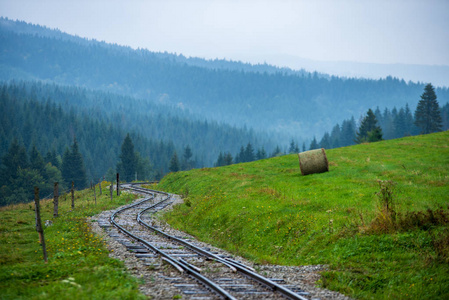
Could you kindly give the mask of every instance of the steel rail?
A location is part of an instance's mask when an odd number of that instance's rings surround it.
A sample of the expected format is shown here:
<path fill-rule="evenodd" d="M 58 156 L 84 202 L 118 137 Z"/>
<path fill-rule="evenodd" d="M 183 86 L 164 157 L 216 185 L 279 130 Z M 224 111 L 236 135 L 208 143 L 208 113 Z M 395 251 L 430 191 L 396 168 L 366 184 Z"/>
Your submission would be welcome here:
<path fill-rule="evenodd" d="M 157 206 L 156 204 L 141 210 L 137 216 L 137 221 L 144 226 L 162 235 L 167 238 L 187 247 L 193 251 L 223 264 L 245 275 L 275 291 L 290 299 L 299 300 L 308 300 L 308 299 L 260 275 L 256 273 L 253 269 L 249 267 L 229 259 L 224 259 L 210 252 L 196 246 L 184 240 L 168 234 L 154 227 L 143 221 L 141 217 L 143 213 Z M 155 192 L 167 195 L 167 198 L 157 204 L 165 201 L 171 197 L 168 193 L 148 189 L 131 187 L 131 188 L 143 193 Z"/>
<path fill-rule="evenodd" d="M 225 290 L 215 283 L 202 275 L 197 271 L 192 268 L 189 264 L 183 261 L 179 261 L 175 259 L 168 254 L 154 246 L 147 241 L 135 235 L 120 225 L 114 220 L 116 215 L 121 212 L 139 205 L 154 198 L 154 194 L 149 192 L 148 188 L 146 194 L 151 194 L 153 197 L 147 197 L 140 201 L 128 206 L 122 208 L 116 211 L 111 215 L 110 220 L 111 224 L 112 224 L 127 235 L 143 244 L 146 248 L 160 255 L 165 260 L 179 270 L 180 269 L 184 271 L 188 274 L 196 279 L 200 282 L 206 287 L 210 289 L 220 296 L 225 299 L 236 300 L 236 298 L 234 297 Z M 168 197 L 150 207 L 154 207 L 170 199 L 170 195 L 164 192 Z"/>

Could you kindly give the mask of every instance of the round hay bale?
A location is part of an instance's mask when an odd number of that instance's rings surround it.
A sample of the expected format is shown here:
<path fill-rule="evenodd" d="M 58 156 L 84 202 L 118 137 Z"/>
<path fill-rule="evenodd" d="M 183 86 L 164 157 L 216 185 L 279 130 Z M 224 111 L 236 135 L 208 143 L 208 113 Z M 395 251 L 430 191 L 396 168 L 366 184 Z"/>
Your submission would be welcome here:
<path fill-rule="evenodd" d="M 302 175 L 307 175 L 311 174 L 318 173 L 328 172 L 329 170 L 328 162 L 324 147 L 320 149 L 313 150 L 302 152 L 303 153 L 298 153 L 299 161 L 300 168 Z"/>

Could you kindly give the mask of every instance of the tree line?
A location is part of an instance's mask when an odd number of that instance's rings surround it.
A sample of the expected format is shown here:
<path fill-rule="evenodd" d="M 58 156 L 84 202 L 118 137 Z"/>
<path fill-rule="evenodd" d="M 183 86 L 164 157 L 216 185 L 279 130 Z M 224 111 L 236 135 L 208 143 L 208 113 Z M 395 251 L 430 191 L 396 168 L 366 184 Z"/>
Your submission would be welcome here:
<path fill-rule="evenodd" d="M 364 117 L 360 119 L 358 129 L 354 117 L 349 120 L 343 121 L 342 125 L 336 124 L 330 133 L 326 131 L 319 142 L 314 138 L 310 144 L 309 149 L 324 148 L 328 149 L 341 147 L 364 142 L 373 142 L 385 139 L 391 139 L 420 134 L 426 134 L 445 130 L 449 130 L 449 102 L 441 107 L 439 105 L 434 87 L 430 83 L 426 85 L 413 114 L 408 104 L 398 110 L 395 106 L 391 111 L 387 108 L 382 111 L 377 107 L 374 111 L 369 109 Z"/>
<path fill-rule="evenodd" d="M 386 107 L 382 113 L 378 106 L 375 110 L 368 109 L 366 115 L 360 118 L 358 127 L 353 116 L 350 120 L 344 120 L 341 125 L 337 124 L 333 127 L 331 133 L 325 132 L 319 141 L 314 137 L 308 146 L 304 141 L 301 148 L 292 138 L 287 151 L 282 151 L 278 145 L 269 157 L 322 148 L 328 149 L 342 147 L 362 143 L 380 141 L 386 139 L 391 139 L 420 134 L 427 134 L 444 130 L 449 130 L 449 102 L 440 108 L 434 88 L 430 83 L 426 85 L 418 103 L 416 109 L 413 114 L 407 104 L 399 109 L 393 108 L 391 111 Z M 241 146 L 240 151 L 233 157 L 231 153 L 227 152 L 224 153 L 220 152 L 214 166 L 217 167 L 267 158 L 267 155 L 263 147 L 255 153 L 251 144 L 249 142 L 246 147 Z"/>
<path fill-rule="evenodd" d="M 34 196 L 33 187 L 38 186 L 41 199 L 47 196 L 53 192 L 53 186 L 54 182 L 58 182 L 60 191 L 66 191 L 73 181 L 75 189 L 84 189 L 87 185 L 87 179 L 82 156 L 79 151 L 76 139 L 71 147 L 66 149 L 62 159 L 55 154 L 55 152 L 49 151 L 43 157 L 34 144 L 28 154 L 24 146 L 14 139 L 9 148 L 7 153 L 1 158 L 0 171 L 0 206 L 16 203 L 30 202 Z"/>

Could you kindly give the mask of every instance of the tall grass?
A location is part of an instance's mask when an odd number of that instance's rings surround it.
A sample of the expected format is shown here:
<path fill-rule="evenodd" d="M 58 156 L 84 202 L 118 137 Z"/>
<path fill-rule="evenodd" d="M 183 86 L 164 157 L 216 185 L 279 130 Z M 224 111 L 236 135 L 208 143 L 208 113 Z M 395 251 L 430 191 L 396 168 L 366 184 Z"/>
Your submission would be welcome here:
<path fill-rule="evenodd" d="M 290 265 L 315 264 L 324 263 L 330 266 L 330 271 L 323 273 L 321 285 L 358 298 L 396 298 L 400 299 L 421 298 L 449 298 L 449 270 L 447 264 L 441 264 L 447 260 L 449 247 L 445 241 L 448 237 L 449 173 L 449 132 L 425 135 L 329 150 L 327 154 L 330 164 L 330 172 L 305 176 L 301 176 L 296 154 L 249 163 L 218 168 L 195 170 L 171 174 L 162 180 L 158 187 L 167 191 L 186 195 L 185 203 L 166 216 L 167 221 L 176 227 L 195 235 L 204 240 L 261 263 L 272 263 Z"/>
<path fill-rule="evenodd" d="M 0 208 L 0 299 L 133 299 L 144 298 L 139 292 L 137 280 L 126 273 L 122 263 L 108 256 L 109 252 L 103 240 L 91 232 L 87 218 L 105 210 L 111 209 L 129 202 L 135 197 L 130 194 L 122 193 L 120 197 L 115 197 L 111 203 L 105 181 L 103 187 L 104 194 L 97 197 L 97 205 L 94 204 L 93 194 L 91 190 L 76 192 L 75 209 L 71 210 L 71 203 L 70 196 L 60 196 L 59 201 L 59 217 L 53 219 L 53 201 L 44 199 L 41 203 L 42 221 L 51 220 L 54 224 L 44 229 L 48 256 L 48 263 L 44 263 L 42 256 L 42 250 L 35 227 L 35 220 L 34 203 L 14 205 Z"/>

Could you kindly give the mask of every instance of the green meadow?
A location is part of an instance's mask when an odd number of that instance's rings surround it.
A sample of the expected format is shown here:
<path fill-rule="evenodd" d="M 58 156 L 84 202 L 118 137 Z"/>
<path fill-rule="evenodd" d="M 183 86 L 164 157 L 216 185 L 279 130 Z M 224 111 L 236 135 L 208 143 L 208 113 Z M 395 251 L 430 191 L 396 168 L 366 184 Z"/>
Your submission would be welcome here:
<path fill-rule="evenodd" d="M 138 292 L 138 280 L 126 273 L 123 263 L 111 258 L 103 240 L 92 232 L 88 223 L 87 218 L 99 213 L 104 210 L 109 210 L 134 200 L 134 195 L 123 193 L 118 197 L 114 195 L 112 202 L 106 187 L 107 183 L 103 182 L 103 194 L 99 196 L 97 187 L 97 204 L 95 204 L 92 190 L 76 191 L 75 209 L 71 211 L 71 200 L 70 195 L 59 197 L 59 217 L 53 218 L 53 200 L 41 200 L 41 207 L 42 223 L 50 219 L 54 225 L 44 228 L 44 233 L 48 256 L 48 263 L 44 262 L 42 249 L 35 227 L 35 220 L 34 203 L 13 205 L 0 208 L 0 299 L 144 299 L 143 295 Z"/>
<path fill-rule="evenodd" d="M 315 264 L 328 264 L 329 270 L 323 273 L 318 285 L 361 299 L 449 299 L 449 131 L 422 136 L 418 136 L 327 150 L 330 171 L 325 173 L 302 176 L 299 169 L 298 156 L 294 154 L 248 163 L 216 168 L 208 168 L 168 174 L 156 188 L 184 196 L 184 202 L 164 217 L 173 226 L 196 236 L 200 239 L 262 264 L 302 265 Z"/>

